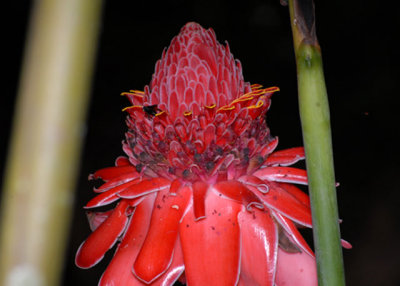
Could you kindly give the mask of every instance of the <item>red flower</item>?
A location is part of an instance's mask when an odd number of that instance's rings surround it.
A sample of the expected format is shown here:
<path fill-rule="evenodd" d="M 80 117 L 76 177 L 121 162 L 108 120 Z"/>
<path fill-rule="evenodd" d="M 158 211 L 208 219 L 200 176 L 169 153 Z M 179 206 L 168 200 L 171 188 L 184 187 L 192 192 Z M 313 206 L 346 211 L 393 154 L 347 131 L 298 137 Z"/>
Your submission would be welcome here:
<path fill-rule="evenodd" d="M 125 109 L 129 114 L 127 119 L 128 131 L 122 147 L 128 157 L 119 157 L 114 167 L 102 169 L 91 175 L 91 179 L 101 178 L 105 183 L 94 191 L 99 194 L 84 207 L 90 209 L 117 202 L 115 208 L 106 212 L 89 212 L 88 217 L 93 232 L 80 247 L 76 256 L 76 264 L 82 268 L 92 267 L 101 260 L 107 250 L 117 243 L 116 253 L 100 281 L 100 285 L 172 285 L 178 279 L 193 285 L 317 285 L 314 255 L 298 231 L 297 226 L 312 227 L 309 197 L 291 183 L 308 184 L 305 170 L 286 167 L 304 158 L 304 151 L 301 147 L 273 152 L 279 141 L 271 135 L 265 123 L 265 116 L 270 104 L 270 97 L 278 88 L 263 88 L 259 85 L 251 85 L 243 80 L 241 63 L 233 58 L 228 45 L 218 44 L 213 29 L 206 30 L 196 23 L 187 23 L 173 40 L 158 62 L 150 85 L 145 87 L 144 92 L 135 90 L 125 93 L 133 105 Z"/>

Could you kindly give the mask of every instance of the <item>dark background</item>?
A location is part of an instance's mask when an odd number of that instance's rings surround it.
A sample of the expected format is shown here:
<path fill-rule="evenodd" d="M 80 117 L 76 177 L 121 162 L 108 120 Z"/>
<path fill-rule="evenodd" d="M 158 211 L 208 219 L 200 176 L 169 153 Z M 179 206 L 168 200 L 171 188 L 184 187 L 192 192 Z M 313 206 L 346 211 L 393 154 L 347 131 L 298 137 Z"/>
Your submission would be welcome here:
<path fill-rule="evenodd" d="M 399 35 L 399 16 L 387 2 L 363 1 L 316 1 L 317 34 L 322 50 L 330 104 L 336 177 L 340 184 L 338 195 L 340 217 L 344 220 L 341 226 L 342 236 L 353 244 L 353 250 L 344 250 L 347 285 L 400 285 L 399 240 L 400 227 L 398 211 L 400 189 L 395 179 L 400 174 L 398 142 L 394 139 L 398 131 L 398 92 L 396 85 L 398 78 L 398 46 L 393 43 Z M 81 270 L 75 267 L 73 260 L 77 248 L 90 232 L 82 206 L 92 197 L 91 184 L 86 181 L 88 174 L 100 168 L 112 165 L 116 157 L 122 154 L 121 145 L 125 129 L 123 109 L 129 102 L 118 94 L 129 89 L 141 89 L 150 81 L 154 66 L 162 51 L 187 21 L 196 21 L 206 28 L 213 27 L 220 42 L 228 41 L 233 55 L 242 62 L 245 80 L 267 86 L 279 86 L 281 91 L 273 96 L 273 103 L 267 119 L 273 135 L 280 136 L 280 148 L 302 145 L 297 98 L 296 76 L 288 9 L 280 5 L 278 0 L 261 1 L 192 1 L 174 0 L 157 4 L 152 1 L 105 1 L 89 111 L 87 119 L 87 134 L 82 155 L 79 179 L 76 190 L 76 208 L 74 213 L 66 256 L 63 285 L 95 285 L 107 263 L 101 263 L 92 270 Z M 28 20 L 32 3 L 26 0 L 1 5 L 12 20 L 2 34 L 3 58 L 3 80 L 1 102 L 0 172 L 3 172 Z"/>

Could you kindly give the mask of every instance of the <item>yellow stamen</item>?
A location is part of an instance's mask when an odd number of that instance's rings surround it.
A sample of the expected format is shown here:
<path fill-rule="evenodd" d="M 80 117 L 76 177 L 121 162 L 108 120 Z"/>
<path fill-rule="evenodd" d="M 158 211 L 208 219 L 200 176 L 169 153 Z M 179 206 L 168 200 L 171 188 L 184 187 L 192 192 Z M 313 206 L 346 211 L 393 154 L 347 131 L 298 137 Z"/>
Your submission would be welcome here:
<path fill-rule="evenodd" d="M 256 105 L 252 105 L 247 107 L 247 109 L 256 109 L 262 107 L 264 104 L 265 103 L 261 100 L 259 100 Z"/>
<path fill-rule="evenodd" d="M 189 116 L 192 115 L 192 111 L 185 111 L 183 115 L 185 116 Z"/>
<path fill-rule="evenodd" d="M 136 90 L 130 90 L 130 92 L 138 94 L 140 94 L 144 95 L 145 94 L 144 91 Z"/>
<path fill-rule="evenodd" d="M 229 111 L 235 109 L 235 106 L 231 106 L 225 105 L 227 106 L 223 106 L 218 109 L 217 112 L 224 111 Z"/>
<path fill-rule="evenodd" d="M 215 103 L 210 106 L 205 106 L 205 108 L 212 109 L 216 107 L 216 104 Z"/>
<path fill-rule="evenodd" d="M 143 106 L 133 105 L 134 106 L 129 106 L 122 109 L 122 111 L 126 111 L 127 110 L 136 108 L 143 109 Z"/>
<path fill-rule="evenodd" d="M 160 112 L 155 114 L 155 116 L 160 116 L 165 113 L 167 112 L 165 111 L 160 111 Z"/>

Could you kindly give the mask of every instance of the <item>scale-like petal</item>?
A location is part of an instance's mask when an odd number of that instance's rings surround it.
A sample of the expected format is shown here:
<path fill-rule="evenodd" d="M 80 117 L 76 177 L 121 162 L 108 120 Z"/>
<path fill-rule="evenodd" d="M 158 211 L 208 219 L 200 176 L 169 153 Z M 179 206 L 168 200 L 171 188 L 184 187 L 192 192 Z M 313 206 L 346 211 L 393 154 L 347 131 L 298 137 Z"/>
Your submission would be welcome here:
<path fill-rule="evenodd" d="M 185 274 L 188 285 L 195 286 L 205 286 L 236 285 L 240 273 L 240 230 L 237 219 L 238 212 L 242 210 L 242 206 L 234 201 L 221 198 L 212 191 L 208 191 L 206 199 L 206 219 L 196 221 L 192 210 L 188 211 L 181 222 L 179 230 L 184 258 L 185 266 Z"/>

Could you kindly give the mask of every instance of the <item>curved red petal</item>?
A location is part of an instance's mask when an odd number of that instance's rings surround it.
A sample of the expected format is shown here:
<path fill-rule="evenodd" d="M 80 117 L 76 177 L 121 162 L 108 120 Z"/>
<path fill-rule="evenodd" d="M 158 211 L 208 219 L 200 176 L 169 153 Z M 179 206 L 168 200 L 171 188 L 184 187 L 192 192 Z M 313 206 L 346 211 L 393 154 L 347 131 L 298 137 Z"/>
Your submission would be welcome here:
<path fill-rule="evenodd" d="M 141 179 L 136 179 L 120 185 L 102 193 L 98 195 L 89 201 L 84 208 L 86 209 L 91 208 L 102 206 L 109 204 L 121 198 L 118 195 L 119 193 L 132 186 L 136 186 L 140 180 Z"/>
<path fill-rule="evenodd" d="M 220 197 L 212 191 L 208 191 L 206 199 L 206 218 L 196 222 L 193 212 L 189 210 L 184 217 L 179 229 L 185 265 L 185 273 L 188 285 L 195 286 L 232 285 L 236 285 L 239 277 L 240 267 L 240 231 L 237 219 L 238 212 L 242 210 L 242 206 L 234 201 L 224 199 Z"/>
<path fill-rule="evenodd" d="M 269 155 L 267 159 L 264 164 L 264 165 L 269 166 L 286 166 L 291 165 L 305 158 L 304 147 L 295 147 L 293 148 L 277 151 Z"/>
<path fill-rule="evenodd" d="M 96 179 L 100 178 L 104 181 L 106 182 L 113 179 L 120 177 L 121 175 L 128 174 L 128 173 L 133 175 L 140 176 L 137 172 L 135 167 L 131 165 L 125 165 L 123 166 L 109 167 L 101 169 L 97 171 L 93 174 L 89 176 L 89 179 Z"/>
<path fill-rule="evenodd" d="M 271 181 L 284 182 L 291 183 L 304 184 L 308 184 L 307 175 L 306 170 L 289 167 L 267 167 L 256 171 L 252 174 L 264 180 Z"/>
<path fill-rule="evenodd" d="M 131 164 L 128 158 L 124 156 L 119 156 L 115 161 L 115 165 L 118 166 L 126 166 L 131 165 Z"/>
<path fill-rule="evenodd" d="M 267 194 L 262 194 L 258 197 L 264 202 L 266 206 L 279 212 L 283 214 L 293 220 L 299 223 L 308 227 L 312 227 L 312 223 L 311 212 L 310 207 L 304 204 L 295 197 L 291 193 L 287 192 L 285 188 L 281 187 L 280 184 L 272 182 L 268 182 L 269 190 Z"/>
<path fill-rule="evenodd" d="M 159 278 L 150 285 L 154 286 L 169 286 L 174 285 L 174 282 L 178 280 L 184 271 L 185 268 L 183 260 L 183 256 L 179 236 L 176 241 L 174 250 L 173 257 L 171 264 L 166 273 L 165 273 Z"/>
<path fill-rule="evenodd" d="M 278 243 L 278 233 L 276 224 L 268 212 L 255 209 L 254 212 L 243 211 L 239 213 L 238 218 L 241 234 L 242 255 L 241 258 L 241 269 L 240 280 L 243 285 L 254 285 L 273 286 L 275 279 L 275 272 L 277 259 Z"/>
<path fill-rule="evenodd" d="M 204 218 L 205 218 L 205 200 L 207 192 L 209 185 L 206 183 L 201 181 L 197 181 L 192 185 L 193 193 L 193 208 L 195 219 L 198 220 Z"/>
<path fill-rule="evenodd" d="M 179 223 L 184 213 L 191 198 L 191 189 L 188 187 L 184 187 L 176 194 L 169 193 L 168 189 L 158 193 L 155 203 L 149 230 L 144 243 L 136 260 L 133 267 L 133 271 L 138 278 L 146 283 L 150 283 L 156 279 L 165 272 L 170 265 L 176 240 L 177 239 Z"/>
<path fill-rule="evenodd" d="M 128 205 L 127 201 L 121 201 L 110 216 L 92 233 L 86 241 L 82 243 L 77 252 L 75 260 L 76 265 L 81 268 L 89 268 L 98 263 L 103 257 L 106 251 L 110 249 L 115 243 L 124 230 L 128 221 L 125 211 Z"/>
<path fill-rule="evenodd" d="M 294 185 L 293 184 L 283 183 L 274 183 L 280 186 L 281 188 L 285 190 L 293 196 L 299 201 L 308 207 L 310 207 L 310 199 L 308 195 L 300 189 Z"/>
<path fill-rule="evenodd" d="M 264 181 L 259 178 L 255 176 L 249 175 L 245 175 L 240 177 L 239 177 L 238 181 L 242 183 L 248 188 L 251 190 L 260 192 L 264 194 L 268 193 L 269 189 L 269 186 Z"/>
<path fill-rule="evenodd" d="M 93 191 L 97 193 L 101 193 L 109 190 L 113 188 L 129 182 L 133 180 L 141 178 L 134 173 L 125 173 L 113 179 L 108 181 L 102 185 L 98 188 L 94 188 Z"/>
<path fill-rule="evenodd" d="M 142 245 L 148 231 L 155 198 L 155 194 L 151 194 L 144 199 L 135 209 L 126 232 L 122 241 L 119 245 L 115 254 L 99 282 L 99 286 L 116 285 L 146 285 L 137 279 L 132 272 L 132 266 Z"/>
<path fill-rule="evenodd" d="M 310 256 L 314 256 L 313 252 L 298 230 L 294 223 L 292 221 L 281 214 L 274 212 L 273 213 L 273 214 L 278 223 L 279 223 L 290 237 L 293 242 L 300 247 L 303 251 L 307 252 Z"/>
<path fill-rule="evenodd" d="M 223 181 L 215 183 L 213 186 L 214 189 L 223 195 L 235 201 L 243 203 L 247 207 L 245 208 L 250 208 L 251 204 L 262 209 L 263 205 L 260 199 L 254 193 L 241 183 L 237 181 Z"/>
<path fill-rule="evenodd" d="M 315 258 L 311 256 L 305 252 L 295 253 L 288 253 L 278 247 L 278 257 L 276 279 L 276 285 L 285 285 L 308 286 L 318 286 L 317 276 L 317 272 Z"/>
<path fill-rule="evenodd" d="M 129 199 L 137 198 L 137 197 L 145 195 L 150 193 L 160 191 L 169 188 L 171 183 L 169 180 L 162 178 L 158 177 L 152 179 L 144 180 L 139 183 L 124 190 L 118 194 L 119 197 Z"/>

